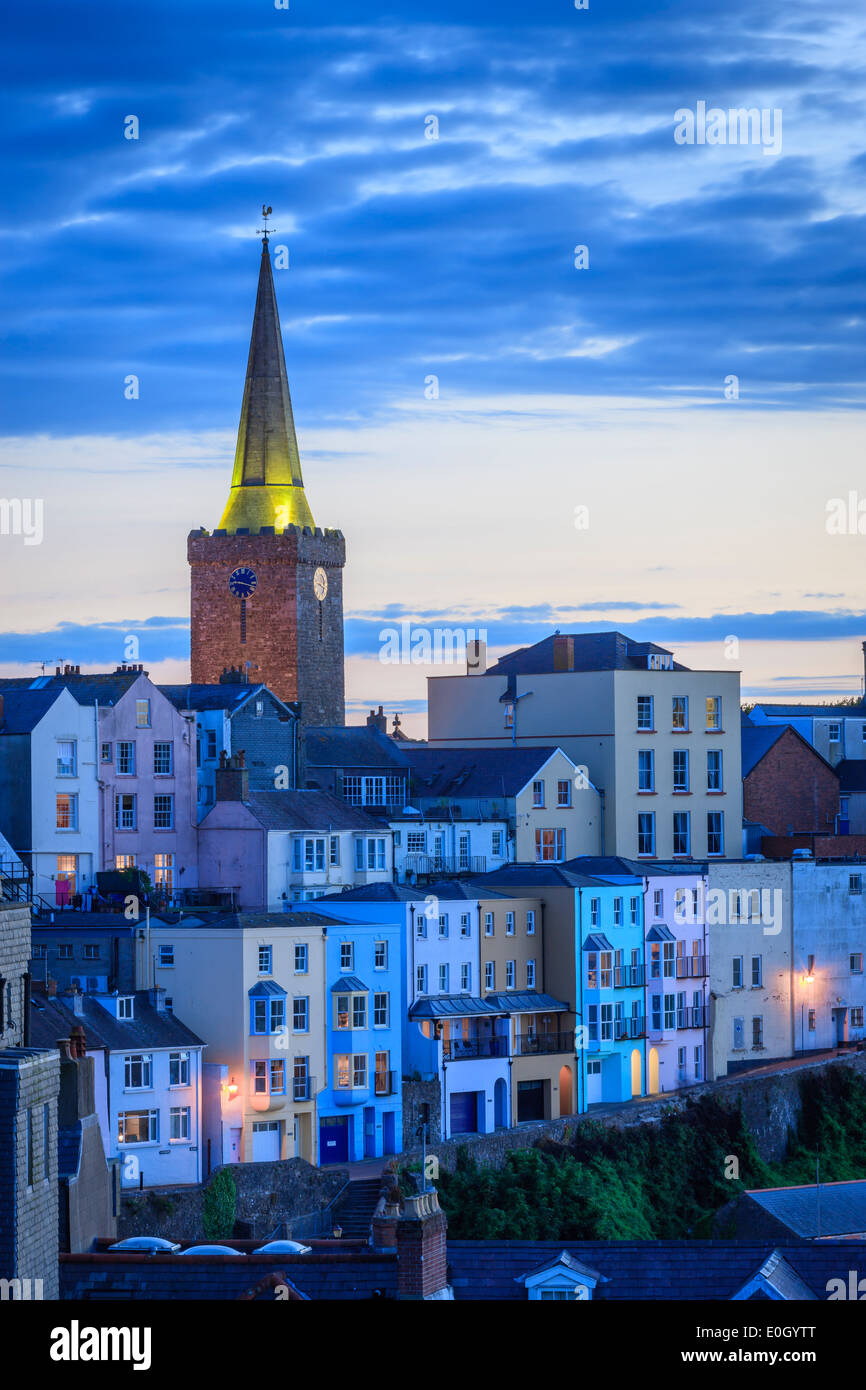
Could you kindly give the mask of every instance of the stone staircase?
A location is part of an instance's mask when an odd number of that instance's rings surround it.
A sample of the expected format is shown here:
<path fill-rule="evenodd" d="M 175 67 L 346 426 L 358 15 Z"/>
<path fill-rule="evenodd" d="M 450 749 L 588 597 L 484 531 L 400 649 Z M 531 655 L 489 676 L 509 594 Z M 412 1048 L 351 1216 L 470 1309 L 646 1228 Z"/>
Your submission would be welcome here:
<path fill-rule="evenodd" d="M 340 1225 L 343 1239 L 369 1239 L 371 1231 L 371 1222 L 379 1197 L 382 1184 L 382 1177 L 368 1179 L 351 1180 L 333 1211 L 334 1225 Z"/>

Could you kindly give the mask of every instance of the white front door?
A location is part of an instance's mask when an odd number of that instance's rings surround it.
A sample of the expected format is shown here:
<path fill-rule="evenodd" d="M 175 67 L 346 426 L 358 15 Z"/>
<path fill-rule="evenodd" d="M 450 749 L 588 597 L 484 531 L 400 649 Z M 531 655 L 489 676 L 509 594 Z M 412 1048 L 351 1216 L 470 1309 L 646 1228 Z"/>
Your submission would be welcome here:
<path fill-rule="evenodd" d="M 253 1122 L 253 1162 L 274 1161 L 280 1159 L 280 1122 Z"/>

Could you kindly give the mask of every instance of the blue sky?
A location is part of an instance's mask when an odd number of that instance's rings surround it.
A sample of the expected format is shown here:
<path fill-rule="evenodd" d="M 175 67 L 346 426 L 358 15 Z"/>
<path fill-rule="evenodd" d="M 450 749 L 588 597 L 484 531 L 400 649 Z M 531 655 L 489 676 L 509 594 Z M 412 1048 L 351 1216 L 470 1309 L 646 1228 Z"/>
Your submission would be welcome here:
<path fill-rule="evenodd" d="M 804 695 L 858 678 L 863 538 L 823 536 L 824 502 L 862 484 L 866 175 L 862 13 L 858 4 L 731 3 L 721 11 L 686 3 L 476 3 L 354 5 L 294 0 L 285 12 L 262 0 L 46 6 L 9 15 L 3 52 L 4 208 L 0 222 L 2 353 L 0 493 L 46 496 L 46 544 L 36 553 L 2 551 L 4 591 L 27 591 L 18 621 L 3 621 L 0 668 L 27 663 L 62 635 L 82 665 L 118 657 L 113 624 L 147 631 L 152 666 L 185 659 L 184 534 L 222 508 L 237 421 L 255 285 L 257 212 L 265 198 L 292 265 L 276 279 L 308 490 L 317 520 L 342 526 L 350 543 L 348 652 L 373 659 L 385 610 L 489 622 L 493 646 L 531 641 L 561 620 L 701 646 L 735 629 L 753 646 L 752 687 L 768 689 L 790 669 L 787 642 L 804 641 Z M 782 149 L 683 147 L 673 142 L 674 112 L 700 102 L 781 110 Z M 694 556 L 642 551 L 648 516 L 679 548 L 669 495 L 676 487 L 688 516 L 713 531 L 712 552 L 733 552 L 704 585 Z M 513 547 L 520 525 L 573 533 L 572 509 L 592 493 L 598 546 L 589 567 L 553 542 Z M 736 557 L 740 516 L 757 506 L 770 509 L 759 566 L 753 541 Z M 109 534 L 123 524 L 134 534 L 134 558 L 112 562 Z M 450 489 L 433 535 L 419 537 L 430 497 Z M 393 561 L 387 585 L 374 572 L 384 527 Z M 614 523 L 602 488 L 634 501 Z M 381 505 L 367 516 L 353 503 L 372 483 Z M 720 477 L 736 503 L 719 511 L 712 493 Z M 652 486 L 630 470 L 650 450 Z M 358 701 L 390 692 L 359 677 Z M 124 400 L 126 375 L 140 377 L 140 399 Z M 140 140 L 122 138 L 127 115 L 139 117 Z M 589 270 L 574 269 L 575 245 L 589 246 Z M 78 515 L 86 536 L 73 545 L 66 518 Z M 129 514 L 143 488 L 161 503 Z M 483 590 L 472 571 L 476 546 L 484 550 Z M 786 571 L 792 541 L 808 571 Z M 724 402 L 728 375 L 739 378 L 739 400 Z M 422 395 L 427 376 L 440 380 L 435 403 Z M 393 701 L 417 700 L 424 690 L 393 690 Z M 427 117 L 438 117 L 439 139 L 424 138 Z M 855 664 L 833 643 L 854 644 Z M 708 480 L 707 450 L 720 449 Z"/>

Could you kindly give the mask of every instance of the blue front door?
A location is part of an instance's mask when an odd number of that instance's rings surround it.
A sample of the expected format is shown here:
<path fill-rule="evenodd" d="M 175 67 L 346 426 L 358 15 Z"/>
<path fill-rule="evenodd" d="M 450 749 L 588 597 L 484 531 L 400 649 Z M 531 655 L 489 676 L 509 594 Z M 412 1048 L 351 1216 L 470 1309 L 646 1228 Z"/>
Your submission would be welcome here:
<path fill-rule="evenodd" d="M 393 1154 L 397 1152 L 396 1145 L 396 1138 L 395 1115 L 395 1111 L 386 1111 L 383 1115 L 383 1154 Z"/>
<path fill-rule="evenodd" d="M 450 1100 L 450 1134 L 475 1133 L 478 1127 L 477 1112 L 477 1093 L 473 1091 L 452 1093 Z"/>
<path fill-rule="evenodd" d="M 323 1118 L 320 1122 L 320 1137 L 319 1144 L 320 1164 L 338 1163 L 348 1161 L 348 1138 L 349 1134 L 348 1123 L 348 1117 L 341 1116 Z"/>
<path fill-rule="evenodd" d="M 376 1156 L 376 1112 L 374 1107 L 366 1107 L 364 1111 L 364 1154 L 367 1159 Z"/>

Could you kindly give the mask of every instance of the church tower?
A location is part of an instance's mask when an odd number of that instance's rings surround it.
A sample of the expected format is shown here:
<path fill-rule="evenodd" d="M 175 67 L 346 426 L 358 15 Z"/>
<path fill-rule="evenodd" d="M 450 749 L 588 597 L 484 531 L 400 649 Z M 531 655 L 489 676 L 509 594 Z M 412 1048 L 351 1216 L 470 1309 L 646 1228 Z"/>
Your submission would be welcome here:
<path fill-rule="evenodd" d="M 232 481 L 228 500 L 217 530 L 194 530 L 188 537 L 188 559 L 191 569 L 191 678 L 194 683 L 217 683 L 226 667 L 246 670 L 251 683 L 264 683 L 285 701 L 300 701 L 304 725 L 344 725 L 342 574 L 346 544 L 340 531 L 317 529 L 305 494 L 285 362 L 266 226 L 264 233 L 255 310 Z"/>

